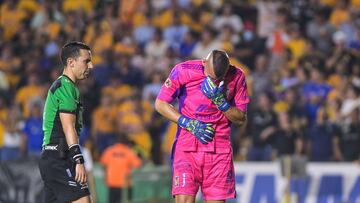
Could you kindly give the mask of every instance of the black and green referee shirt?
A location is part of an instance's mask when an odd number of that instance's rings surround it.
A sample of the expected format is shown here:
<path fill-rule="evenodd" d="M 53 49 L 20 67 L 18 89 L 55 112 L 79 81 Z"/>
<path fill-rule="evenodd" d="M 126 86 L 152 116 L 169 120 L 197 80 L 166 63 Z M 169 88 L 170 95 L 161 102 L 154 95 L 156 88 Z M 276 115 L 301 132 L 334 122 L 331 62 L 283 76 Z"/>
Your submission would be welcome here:
<path fill-rule="evenodd" d="M 80 135 L 81 129 L 83 125 L 83 121 L 82 116 L 83 108 L 80 99 L 80 94 L 78 89 L 75 84 L 70 78 L 65 75 L 62 75 L 52 84 L 48 92 L 45 104 L 43 116 L 43 129 L 44 133 L 43 146 L 51 144 L 58 144 L 59 138 L 65 138 L 59 114 L 61 112 L 67 113 L 71 113 L 76 115 L 76 122 L 75 126 L 78 136 Z"/>

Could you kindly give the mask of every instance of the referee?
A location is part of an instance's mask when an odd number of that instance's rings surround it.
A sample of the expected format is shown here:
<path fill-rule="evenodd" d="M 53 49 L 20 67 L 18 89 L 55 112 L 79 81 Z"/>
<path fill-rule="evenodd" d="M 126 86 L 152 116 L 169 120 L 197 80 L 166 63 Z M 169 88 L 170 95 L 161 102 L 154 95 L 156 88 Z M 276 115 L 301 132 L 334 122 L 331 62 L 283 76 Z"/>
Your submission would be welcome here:
<path fill-rule="evenodd" d="M 44 182 L 45 202 L 50 203 L 57 202 L 62 203 L 66 202 L 85 203 L 91 202 L 90 193 L 88 188 L 86 171 L 84 165 L 84 159 L 79 146 L 79 137 L 83 124 L 82 114 L 83 108 L 80 98 L 79 90 L 76 85 L 77 82 L 88 77 L 90 72 L 93 67 L 91 60 L 91 51 L 88 45 L 80 42 L 70 42 L 63 46 L 60 56 L 64 68 L 63 73 L 51 86 L 48 92 L 44 109 L 43 122 L 44 139 L 43 140 L 43 150 L 39 164 L 40 173 Z"/>

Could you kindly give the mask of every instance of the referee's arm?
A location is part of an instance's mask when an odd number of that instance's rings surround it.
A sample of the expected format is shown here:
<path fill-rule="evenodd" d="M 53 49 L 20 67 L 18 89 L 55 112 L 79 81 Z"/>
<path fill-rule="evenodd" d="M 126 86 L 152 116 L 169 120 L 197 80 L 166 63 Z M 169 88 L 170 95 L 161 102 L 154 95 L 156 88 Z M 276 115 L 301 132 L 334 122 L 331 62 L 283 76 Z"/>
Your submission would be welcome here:
<path fill-rule="evenodd" d="M 66 113 L 60 112 L 60 118 L 63 129 L 66 139 L 68 146 L 76 145 L 80 144 L 78 142 L 78 136 L 75 127 L 76 119 L 76 115 L 71 113 Z M 80 183 L 86 183 L 87 180 L 85 166 L 84 168 L 84 164 L 77 163 L 76 166 L 75 170 L 76 174 L 75 176 L 75 180 Z"/>

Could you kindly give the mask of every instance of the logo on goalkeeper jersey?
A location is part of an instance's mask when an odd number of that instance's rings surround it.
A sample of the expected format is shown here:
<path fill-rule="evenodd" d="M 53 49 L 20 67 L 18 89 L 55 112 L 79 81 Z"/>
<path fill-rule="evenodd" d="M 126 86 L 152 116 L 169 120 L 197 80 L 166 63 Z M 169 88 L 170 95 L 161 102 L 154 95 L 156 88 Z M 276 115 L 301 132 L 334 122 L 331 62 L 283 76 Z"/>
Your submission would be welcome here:
<path fill-rule="evenodd" d="M 170 87 L 172 86 L 172 83 L 170 79 L 168 78 L 165 82 L 165 87 L 169 88 Z"/>

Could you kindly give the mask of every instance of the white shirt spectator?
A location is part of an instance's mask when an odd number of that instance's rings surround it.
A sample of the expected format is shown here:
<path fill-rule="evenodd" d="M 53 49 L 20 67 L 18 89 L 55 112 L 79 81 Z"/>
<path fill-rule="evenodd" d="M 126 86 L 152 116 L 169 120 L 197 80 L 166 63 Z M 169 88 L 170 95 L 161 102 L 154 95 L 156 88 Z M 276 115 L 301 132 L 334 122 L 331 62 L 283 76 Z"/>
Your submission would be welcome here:
<path fill-rule="evenodd" d="M 258 29 L 258 35 L 263 38 L 265 38 L 269 36 L 273 31 L 275 27 L 276 23 L 276 15 L 278 8 L 280 8 L 281 3 L 280 2 L 272 1 L 257 1 L 256 3 L 256 7 L 258 11 L 258 26 L 257 31 Z"/>
<path fill-rule="evenodd" d="M 242 31 L 243 29 L 243 23 L 241 18 L 237 15 L 232 13 L 231 7 L 229 5 L 225 5 L 223 12 L 223 14 L 217 17 L 215 17 L 214 22 L 214 27 L 218 30 L 220 30 L 226 26 L 230 26 L 235 33 L 238 33 Z"/>

